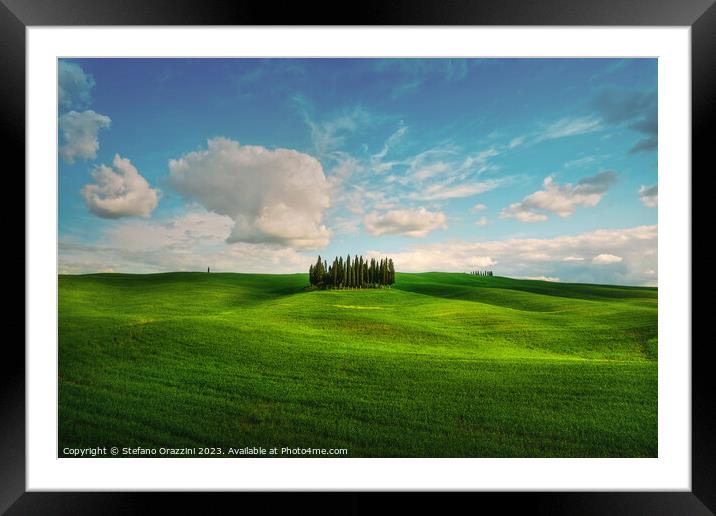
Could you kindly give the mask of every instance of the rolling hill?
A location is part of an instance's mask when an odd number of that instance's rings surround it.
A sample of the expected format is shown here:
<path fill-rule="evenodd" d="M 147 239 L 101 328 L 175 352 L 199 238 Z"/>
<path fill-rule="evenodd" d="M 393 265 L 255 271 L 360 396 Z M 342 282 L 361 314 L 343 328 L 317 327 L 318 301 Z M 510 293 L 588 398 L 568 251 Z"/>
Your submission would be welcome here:
<path fill-rule="evenodd" d="M 310 291 L 306 274 L 282 275 L 167 273 L 150 275 L 106 274 L 59 276 L 59 455 L 64 447 L 120 446 L 165 447 L 273 447 L 348 448 L 348 457 L 653 457 L 657 455 L 657 289 L 650 288 L 554 283 L 452 273 L 398 274 L 392 289 Z"/>

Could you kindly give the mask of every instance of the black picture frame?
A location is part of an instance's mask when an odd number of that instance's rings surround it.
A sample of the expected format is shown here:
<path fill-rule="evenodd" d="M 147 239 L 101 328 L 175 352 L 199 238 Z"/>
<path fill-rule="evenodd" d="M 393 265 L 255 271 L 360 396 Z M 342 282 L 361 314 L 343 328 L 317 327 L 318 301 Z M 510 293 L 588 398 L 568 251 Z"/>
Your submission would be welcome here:
<path fill-rule="evenodd" d="M 25 30 L 27 26 L 102 25 L 515 25 L 581 26 L 690 26 L 692 42 L 692 168 L 699 167 L 707 177 L 706 160 L 712 143 L 708 129 L 714 125 L 714 95 L 716 87 L 716 0 L 542 0 L 538 2 L 527 0 L 404 0 L 394 1 L 367 0 L 354 4 L 344 4 L 333 12 L 319 3 L 238 2 L 166 0 L 0 0 L 0 61 L 4 73 L 0 82 L 0 108 L 6 154 L 14 153 L 17 170 L 24 170 L 25 122 Z M 501 511 L 520 508 L 539 514 L 712 514 L 716 509 L 716 432 L 711 426 L 714 405 L 710 395 L 714 388 L 709 339 L 692 341 L 692 492 L 501 493 L 476 493 L 462 496 L 477 496 L 479 501 L 469 500 L 469 506 L 498 503 Z M 27 493 L 25 487 L 25 353 L 19 339 L 6 338 L 0 396 L 0 512 L 11 514 L 123 514 L 153 511 L 174 502 L 178 513 L 205 512 L 209 497 L 230 497 L 238 494 L 138 493 Z M 340 512 L 365 512 L 384 502 L 377 494 L 349 493 L 337 502 Z M 317 507 L 315 496 L 294 495 L 291 500 L 294 509 L 305 505 L 315 512 L 318 506 L 332 507 L 322 500 Z M 411 497 L 411 504 L 425 505 L 422 494 Z M 19 189 L 25 190 L 24 182 L 15 174 Z M 693 271 L 683 278 L 692 285 Z M 238 495 L 251 499 L 258 495 L 246 493 Z M 692 171 L 682 171 L 685 177 Z"/>

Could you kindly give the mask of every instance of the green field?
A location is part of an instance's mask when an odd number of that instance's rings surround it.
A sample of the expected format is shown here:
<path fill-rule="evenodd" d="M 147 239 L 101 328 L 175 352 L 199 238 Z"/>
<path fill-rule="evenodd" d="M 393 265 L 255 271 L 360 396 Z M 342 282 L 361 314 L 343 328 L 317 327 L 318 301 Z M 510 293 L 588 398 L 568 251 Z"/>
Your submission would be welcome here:
<path fill-rule="evenodd" d="M 348 448 L 348 457 L 653 457 L 657 455 L 657 289 L 556 283 L 450 273 L 398 274 L 393 288 L 344 291 L 307 290 L 307 274 L 279 275 L 168 273 L 149 275 L 107 274 L 59 276 L 59 456 L 64 447 L 213 447 L 230 448 L 257 447 Z"/>

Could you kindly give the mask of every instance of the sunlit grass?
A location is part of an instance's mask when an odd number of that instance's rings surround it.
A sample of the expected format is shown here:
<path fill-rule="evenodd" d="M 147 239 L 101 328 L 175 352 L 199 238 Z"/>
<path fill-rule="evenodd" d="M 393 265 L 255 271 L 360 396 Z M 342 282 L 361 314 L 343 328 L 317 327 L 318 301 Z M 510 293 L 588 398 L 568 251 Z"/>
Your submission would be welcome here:
<path fill-rule="evenodd" d="M 443 273 L 398 274 L 395 286 L 389 289 L 306 291 L 307 275 L 268 275 L 172 273 L 152 275 L 103 274 L 59 277 L 60 448 L 80 446 L 255 446 L 346 447 L 351 457 L 446 456 L 495 457 L 530 456 L 657 456 L 657 289 L 552 283 Z"/>

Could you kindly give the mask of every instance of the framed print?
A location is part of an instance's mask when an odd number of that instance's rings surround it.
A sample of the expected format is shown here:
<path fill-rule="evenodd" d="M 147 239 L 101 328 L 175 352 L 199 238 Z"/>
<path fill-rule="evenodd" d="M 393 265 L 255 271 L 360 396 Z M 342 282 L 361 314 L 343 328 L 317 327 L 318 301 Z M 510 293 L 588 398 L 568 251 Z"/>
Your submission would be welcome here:
<path fill-rule="evenodd" d="M 586 10 L 471 6 L 363 9 L 347 26 L 281 20 L 254 6 L 121 10 L 77 3 L 7 2 L 3 15 L 7 77 L 3 106 L 13 148 L 24 147 L 26 207 L 26 338 L 4 390 L 4 506 L 10 514 L 28 514 L 58 503 L 85 513 L 154 502 L 148 491 L 421 491 L 520 492 L 536 512 L 709 514 L 715 505 L 707 351 L 692 339 L 691 169 L 705 153 L 705 127 L 712 119 L 714 25 L 716 10 L 710 3 L 667 4 L 659 11 L 633 3 Z M 372 503 L 353 494 L 351 504 Z"/>

